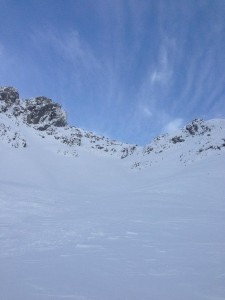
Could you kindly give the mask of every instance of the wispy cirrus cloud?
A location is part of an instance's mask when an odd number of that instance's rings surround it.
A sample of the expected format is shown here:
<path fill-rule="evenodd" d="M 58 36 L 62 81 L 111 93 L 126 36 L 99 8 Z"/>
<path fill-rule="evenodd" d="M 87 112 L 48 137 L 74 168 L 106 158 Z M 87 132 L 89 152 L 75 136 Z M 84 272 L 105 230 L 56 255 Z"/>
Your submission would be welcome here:
<path fill-rule="evenodd" d="M 213 32 L 208 32 L 208 35 L 201 47 L 199 47 L 197 51 L 194 52 L 189 60 L 187 67 L 187 75 L 185 85 L 183 90 L 180 96 L 187 104 L 186 110 L 190 113 L 194 110 L 199 110 L 201 104 L 202 111 L 208 112 L 207 111 L 220 94 L 223 89 L 223 83 L 225 79 L 225 75 L 221 68 L 222 66 L 220 61 L 218 61 L 218 57 L 221 57 L 221 47 L 220 42 L 216 39 Z M 201 42 L 196 37 L 194 42 L 197 44 Z"/>
<path fill-rule="evenodd" d="M 170 39 L 165 35 L 159 42 L 157 57 L 157 60 L 149 64 L 148 70 L 143 78 L 136 97 L 140 107 L 147 108 L 150 113 L 151 111 L 151 122 L 150 127 L 154 132 L 156 127 L 161 128 L 160 131 L 165 128 L 165 124 L 167 124 L 174 114 L 174 112 L 168 109 L 173 103 L 169 104 L 169 97 L 170 87 L 174 79 L 175 58 L 176 44 L 175 39 Z M 146 111 L 142 108 L 142 115 Z"/>
<path fill-rule="evenodd" d="M 93 75 L 97 72 L 97 76 L 102 71 L 100 62 L 95 56 L 91 48 L 86 41 L 82 38 L 77 30 L 73 30 L 63 33 L 59 33 L 49 29 L 49 30 L 44 32 L 38 31 L 32 33 L 31 39 L 36 48 L 42 53 L 43 49 L 50 48 L 50 49 L 55 57 L 55 61 L 57 59 L 62 62 L 70 64 L 74 67 L 81 73 Z"/>
<path fill-rule="evenodd" d="M 178 120 L 182 119 L 186 122 L 195 117 L 203 117 L 207 119 L 216 114 L 220 116 L 219 109 L 225 112 L 225 104 L 222 103 L 225 90 L 224 84 L 225 80 L 225 74 L 223 70 L 225 55 L 222 50 L 224 42 L 221 38 L 225 23 L 220 13 L 218 18 L 213 19 L 210 11 L 210 6 L 204 5 L 199 5 L 199 11 L 205 11 L 204 19 L 200 27 L 193 27 L 192 23 L 196 22 L 194 12 L 196 8 L 192 3 L 187 4 L 183 9 L 181 4 L 171 9 L 165 2 L 161 2 L 159 26 L 160 30 L 160 40 L 159 55 L 156 63 L 149 66 L 149 72 L 143 81 L 139 99 L 151 108 L 155 117 L 154 119 L 163 130 L 172 128 L 174 125 L 179 124 Z M 175 10 L 181 9 L 182 20 L 178 18 Z M 167 23 L 173 18 L 174 18 L 174 23 Z M 171 119 L 177 120 L 176 122 L 169 123 Z M 221 5 L 222 11 L 225 7 Z M 210 16 L 212 20 L 205 16 Z M 180 23 L 180 28 L 176 27 Z"/>
<path fill-rule="evenodd" d="M 143 105 L 139 105 L 139 109 L 142 116 L 149 118 L 150 118 L 154 115 L 153 114 L 149 107 Z"/>
<path fill-rule="evenodd" d="M 164 41 L 159 50 L 158 60 L 157 63 L 155 67 L 151 73 L 150 77 L 150 81 L 152 85 L 157 84 L 165 85 L 168 84 L 169 81 L 173 75 L 173 62 L 171 58 L 168 57 L 172 55 L 170 55 L 172 50 L 170 48 L 167 43 L 165 43 Z"/>

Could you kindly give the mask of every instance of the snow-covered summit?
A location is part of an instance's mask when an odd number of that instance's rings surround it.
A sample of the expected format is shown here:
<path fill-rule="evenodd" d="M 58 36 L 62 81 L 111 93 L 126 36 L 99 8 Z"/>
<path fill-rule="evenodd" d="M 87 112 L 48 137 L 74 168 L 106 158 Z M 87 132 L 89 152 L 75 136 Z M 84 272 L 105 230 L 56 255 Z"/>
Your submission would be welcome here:
<path fill-rule="evenodd" d="M 171 134 L 165 134 L 157 137 L 149 144 L 143 148 L 142 156 L 138 162 L 135 162 L 134 166 L 139 167 L 160 163 L 166 160 L 170 160 L 172 164 L 181 162 L 185 164 L 193 162 L 212 154 L 218 154 L 225 151 L 225 120 L 219 119 L 205 121 L 201 119 L 195 119 L 184 127 Z"/>
<path fill-rule="evenodd" d="M 49 127 L 53 125 L 57 127 L 62 127 L 67 125 L 67 117 L 65 112 L 60 105 L 56 103 L 52 100 L 46 97 L 42 96 L 34 98 L 23 100 L 19 100 L 19 92 L 15 88 L 11 87 L 0 87 L 0 100 L 1 108 L 0 112 L 4 112 L 10 116 L 19 117 L 28 125 L 34 125 L 36 129 L 41 130 L 45 130 Z"/>
<path fill-rule="evenodd" d="M 81 147 L 88 151 L 100 152 L 105 154 L 124 158 L 135 152 L 139 148 L 135 145 L 131 145 L 113 140 L 103 136 L 99 136 L 94 133 L 83 130 L 74 126 L 69 126 L 67 122 L 67 117 L 66 113 L 61 106 L 49 98 L 42 96 L 29 99 L 19 99 L 19 93 L 15 88 L 9 87 L 2 87 L 0 90 L 0 113 L 11 120 L 12 126 L 7 128 L 14 127 L 17 133 L 24 130 L 22 127 L 29 127 L 33 134 L 40 136 L 41 138 L 48 137 L 53 138 L 59 142 L 58 150 L 56 151 L 69 155 L 77 155 L 77 148 Z M 1 136 L 6 136 L 8 131 L 4 129 L 0 133 Z M 7 138 L 8 142 L 11 143 L 12 138 Z M 25 145 L 29 146 L 29 140 Z M 4 120 L 2 127 L 3 128 L 5 124 Z"/>

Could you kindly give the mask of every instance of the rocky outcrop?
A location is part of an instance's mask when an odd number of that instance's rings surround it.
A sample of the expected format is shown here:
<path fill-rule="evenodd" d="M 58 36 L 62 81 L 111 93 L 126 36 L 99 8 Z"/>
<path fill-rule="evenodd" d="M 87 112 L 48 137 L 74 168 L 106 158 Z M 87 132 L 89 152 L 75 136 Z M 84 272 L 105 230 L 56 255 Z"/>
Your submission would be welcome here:
<path fill-rule="evenodd" d="M 205 124 L 204 120 L 200 119 L 194 119 L 192 122 L 186 125 L 185 129 L 187 133 L 193 136 L 196 135 L 200 135 L 210 131 L 212 130 Z"/>
<path fill-rule="evenodd" d="M 67 119 L 65 111 L 62 109 L 60 105 L 54 102 L 50 99 L 42 96 L 43 97 L 37 97 L 32 99 L 26 100 L 25 113 L 25 120 L 27 124 L 32 125 L 37 125 L 36 128 L 37 129 L 41 130 L 45 130 L 52 125 L 58 127 L 63 127 L 67 125 Z"/>
<path fill-rule="evenodd" d="M 116 141 L 113 141 L 103 136 L 98 136 L 91 132 L 88 132 L 73 126 L 68 126 L 66 113 L 61 106 L 49 98 L 42 96 L 24 100 L 20 100 L 18 91 L 14 88 L 10 87 L 0 88 L 0 104 L 2 104 L 2 108 L 0 111 L 6 114 L 6 116 L 20 124 L 21 122 L 38 131 L 37 133 L 43 138 L 50 135 L 63 144 L 69 146 L 68 150 L 65 152 L 72 153 L 73 157 L 76 149 L 74 148 L 83 146 L 92 151 L 99 151 L 103 153 L 108 153 L 108 155 L 115 155 L 121 158 L 125 158 L 132 155 L 136 150 L 136 146 L 120 143 Z M 27 143 L 17 144 L 13 141 L 18 141 L 19 137 L 17 135 L 13 136 L 12 133 L 7 141 L 12 144 L 13 143 L 19 146 L 26 147 Z M 2 137 L 7 135 L 8 128 L 2 128 Z"/>
<path fill-rule="evenodd" d="M 65 112 L 60 105 L 54 102 L 50 99 L 46 97 L 39 97 L 28 99 L 24 101 L 19 99 L 19 93 L 15 88 L 11 87 L 0 87 L 0 112 L 5 112 L 14 116 L 17 117 L 21 116 L 24 122 L 29 125 L 34 125 L 35 129 L 41 130 L 45 130 L 51 126 L 62 127 L 67 126 L 67 117 Z"/>
<path fill-rule="evenodd" d="M 171 137 L 171 141 L 175 144 L 178 143 L 186 141 L 184 140 L 186 139 L 182 138 L 182 136 L 176 136 L 172 138 Z"/>
<path fill-rule="evenodd" d="M 0 112 L 4 112 L 7 111 L 8 108 L 14 104 L 18 103 L 19 99 L 19 94 L 17 90 L 15 88 L 11 87 L 0 87 Z"/>

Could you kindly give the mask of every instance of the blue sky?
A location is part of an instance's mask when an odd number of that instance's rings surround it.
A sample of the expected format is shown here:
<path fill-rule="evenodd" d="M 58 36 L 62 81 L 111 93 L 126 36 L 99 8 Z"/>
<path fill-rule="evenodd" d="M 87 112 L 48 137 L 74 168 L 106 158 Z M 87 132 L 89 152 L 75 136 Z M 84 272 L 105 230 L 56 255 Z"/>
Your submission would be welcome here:
<path fill-rule="evenodd" d="M 70 124 L 130 143 L 145 144 L 161 133 L 174 130 L 195 118 L 225 118 L 225 0 L 217 0 L 96 0 L 0 0 L 0 86 L 17 86 L 22 98 L 44 95 L 61 104 L 67 112 Z"/>

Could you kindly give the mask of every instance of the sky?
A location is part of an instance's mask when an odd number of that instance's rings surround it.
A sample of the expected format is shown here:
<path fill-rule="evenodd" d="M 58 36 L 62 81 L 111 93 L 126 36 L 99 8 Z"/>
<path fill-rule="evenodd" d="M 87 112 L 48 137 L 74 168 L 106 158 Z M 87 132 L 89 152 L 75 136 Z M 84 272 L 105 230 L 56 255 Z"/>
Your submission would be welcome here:
<path fill-rule="evenodd" d="M 14 86 L 19 90 L 21 99 L 39 96 L 46 96 L 61 104 L 67 112 L 69 124 L 115 139 L 125 142 L 142 145 L 149 143 L 155 136 L 167 132 L 172 132 L 196 118 L 210 119 L 215 118 L 225 118 L 225 0 L 74 0 L 0 0 L 0 86 Z"/>

